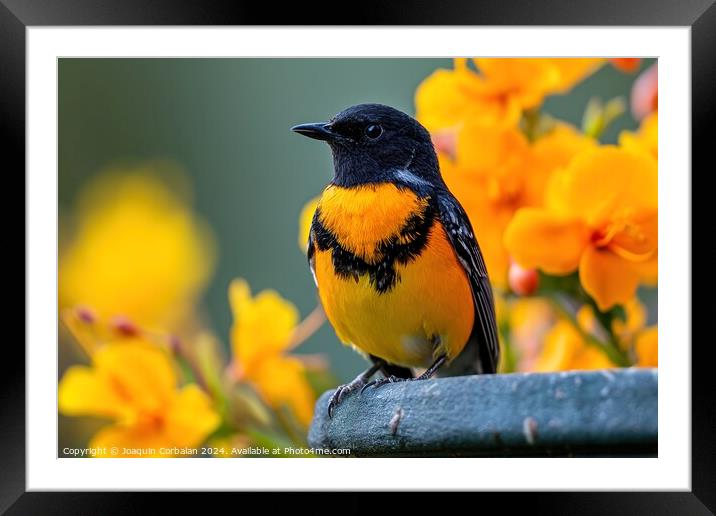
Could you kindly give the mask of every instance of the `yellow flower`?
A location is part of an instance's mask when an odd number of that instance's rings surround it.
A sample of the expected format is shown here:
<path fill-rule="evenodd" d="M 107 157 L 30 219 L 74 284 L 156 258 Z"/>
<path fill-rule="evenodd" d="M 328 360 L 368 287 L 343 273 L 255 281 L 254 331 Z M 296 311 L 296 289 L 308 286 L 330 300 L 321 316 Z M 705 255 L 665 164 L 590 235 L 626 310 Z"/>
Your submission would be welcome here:
<path fill-rule="evenodd" d="M 154 167 L 112 172 L 98 177 L 81 193 L 76 212 L 76 227 L 71 238 L 61 249 L 59 272 L 60 308 L 78 305 L 90 307 L 102 318 L 120 314 L 138 325 L 172 328 L 184 319 L 209 278 L 214 264 L 214 245 L 209 229 L 193 215 L 180 197 L 169 189 L 159 178 Z"/>
<path fill-rule="evenodd" d="M 464 207 L 476 231 L 492 282 L 503 289 L 506 285 L 510 257 L 503 243 L 503 234 L 514 214 L 519 208 L 530 206 L 542 206 L 544 199 L 544 190 L 554 170 L 567 165 L 575 154 L 596 145 L 593 139 L 586 137 L 567 124 L 559 124 L 531 145 L 517 128 L 497 130 L 469 123 L 459 135 L 457 146 L 457 159 L 453 161 L 441 155 L 440 166 L 445 182 Z"/>
<path fill-rule="evenodd" d="M 636 296 L 623 305 L 625 317 L 624 321 L 615 317 L 611 323 L 611 332 L 618 338 L 619 344 L 623 349 L 628 349 L 634 342 L 635 336 L 645 327 L 647 319 L 647 311 L 645 307 Z M 598 323 L 593 309 L 588 305 L 583 305 L 577 313 L 577 319 L 580 326 L 585 331 L 598 338 Z"/>
<path fill-rule="evenodd" d="M 599 59 L 532 58 L 479 58 L 474 60 L 479 72 L 469 70 L 466 59 L 457 59 L 453 70 L 437 70 L 420 85 L 416 92 L 416 105 L 417 117 L 431 132 L 459 128 L 466 122 L 493 127 L 515 125 L 520 118 L 522 110 L 538 107 L 547 95 L 563 93 L 597 69 L 605 60 Z"/>
<path fill-rule="evenodd" d="M 302 209 L 299 218 L 299 237 L 298 235 L 299 246 L 302 251 L 306 252 L 312 220 L 318 204 L 319 196 L 317 196 L 307 202 Z"/>
<path fill-rule="evenodd" d="M 550 302 L 544 298 L 532 297 L 520 297 L 511 302 L 509 308 L 510 341 L 518 353 L 516 371 L 529 371 L 534 370 L 545 335 L 550 331 L 557 317 L 555 312 Z"/>
<path fill-rule="evenodd" d="M 636 133 L 628 131 L 622 131 L 619 137 L 619 143 L 622 148 L 636 152 L 645 152 L 658 159 L 658 112 L 655 111 L 642 120 L 639 129 Z"/>
<path fill-rule="evenodd" d="M 641 282 L 646 285 L 653 287 L 658 286 L 658 250 L 654 253 L 653 257 L 643 262 L 634 264 L 640 275 Z"/>
<path fill-rule="evenodd" d="M 493 92 L 510 95 L 518 99 L 520 104 L 524 108 L 531 108 L 540 104 L 545 96 L 553 94 L 560 94 L 568 92 L 571 88 L 591 74 L 604 63 L 604 59 L 592 58 L 475 58 L 475 62 L 481 73 L 489 84 Z"/>
<path fill-rule="evenodd" d="M 648 328 L 638 335 L 635 345 L 635 349 L 637 357 L 637 364 L 642 367 L 658 367 L 658 329 L 656 325 Z"/>
<path fill-rule="evenodd" d="M 453 70 L 439 69 L 421 83 L 417 89 L 415 97 L 416 109 L 416 117 L 431 133 L 446 129 L 459 129 L 467 121 L 481 125 L 496 127 L 516 125 L 521 115 L 521 106 L 511 95 L 501 95 L 491 91 L 485 78 L 468 68 L 465 60 L 456 60 L 456 66 Z"/>
<path fill-rule="evenodd" d="M 639 153 L 645 153 L 658 160 L 658 112 L 654 111 L 643 119 L 637 132 L 623 131 L 619 137 L 619 145 L 626 150 Z M 636 265 L 640 273 L 641 281 L 645 284 L 651 286 L 657 286 L 658 278 L 658 251 L 652 258 L 642 263 Z"/>
<path fill-rule="evenodd" d="M 612 331 L 619 339 L 621 343 L 629 343 L 633 341 L 636 334 L 642 330 L 645 326 L 647 321 L 647 311 L 645 306 L 641 303 L 637 297 L 634 297 L 624 304 L 625 320 L 615 319 L 612 322 Z"/>
<path fill-rule="evenodd" d="M 219 424 L 220 418 L 212 407 L 209 397 L 194 383 L 178 388 L 176 374 L 171 361 L 164 350 L 140 337 L 106 345 L 92 354 L 92 366 L 73 366 L 66 371 L 59 385 L 58 401 L 60 412 L 68 416 L 93 416 L 112 419 L 114 423 L 102 429 L 92 437 L 88 446 L 106 449 L 100 456 L 139 456 L 149 448 L 154 448 L 153 456 L 174 455 L 171 449 L 162 453 L 161 448 L 184 448 L 199 446 Z M 112 447 L 118 448 L 118 455 L 111 454 Z"/>
<path fill-rule="evenodd" d="M 646 307 L 635 297 L 624 305 L 625 320 L 616 319 L 612 320 L 612 332 L 617 338 L 619 346 L 624 350 L 633 350 L 636 357 L 636 364 L 645 367 L 657 367 L 658 363 L 657 356 L 657 326 L 646 327 L 647 317 Z M 597 322 L 594 312 L 590 307 L 585 305 L 578 311 L 577 318 L 581 327 L 590 334 L 597 336 Z"/>
<path fill-rule="evenodd" d="M 643 119 L 637 132 L 623 131 L 619 137 L 619 145 L 623 148 L 632 152 L 644 152 L 658 159 L 658 112 L 654 111 Z M 658 279 L 658 257 L 656 252 L 653 257 L 638 266 L 643 284 L 644 283 L 651 286 L 656 286 Z"/>
<path fill-rule="evenodd" d="M 235 373 L 238 379 L 251 383 L 272 407 L 288 406 L 302 424 L 307 425 L 312 417 L 315 396 L 305 376 L 305 366 L 297 357 L 287 354 L 294 345 L 293 337 L 299 321 L 299 314 L 296 308 L 273 290 L 265 290 L 252 297 L 248 284 L 243 280 L 234 280 L 230 285 L 229 296 L 234 318 L 231 336 Z"/>
<path fill-rule="evenodd" d="M 654 257 L 658 247 L 657 224 L 657 178 L 656 161 L 643 154 L 633 153 L 614 147 L 607 146 L 584 151 L 574 158 L 569 165 L 552 176 L 546 191 L 546 206 L 542 208 L 522 208 L 517 212 L 506 230 L 504 242 L 511 256 L 523 267 L 541 269 L 550 274 L 568 274 L 578 269 L 581 283 L 603 312 L 618 303 L 625 303 L 633 297 L 642 276 L 640 265 Z"/>
<path fill-rule="evenodd" d="M 566 370 L 581 370 L 600 369 L 614 367 L 614 365 L 604 353 L 597 348 L 586 343 L 580 334 L 570 322 L 562 320 L 553 327 L 546 336 L 542 350 L 536 362 L 534 370 L 542 372 Z"/>

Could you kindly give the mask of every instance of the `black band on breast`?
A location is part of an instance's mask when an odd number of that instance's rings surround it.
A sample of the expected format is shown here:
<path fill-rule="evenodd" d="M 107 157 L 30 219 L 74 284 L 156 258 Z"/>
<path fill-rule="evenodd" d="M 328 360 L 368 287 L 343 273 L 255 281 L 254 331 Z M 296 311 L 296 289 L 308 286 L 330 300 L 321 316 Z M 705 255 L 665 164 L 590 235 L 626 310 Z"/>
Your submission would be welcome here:
<path fill-rule="evenodd" d="M 313 234 L 316 247 L 322 251 L 331 250 L 333 267 L 336 275 L 344 279 L 352 278 L 357 282 L 361 276 L 368 274 L 371 285 L 381 294 L 390 291 L 400 280 L 400 275 L 395 269 L 396 262 L 402 265 L 406 265 L 420 255 L 427 244 L 428 236 L 437 214 L 437 207 L 432 198 L 427 198 L 428 203 L 423 211 L 410 216 L 398 233 L 379 243 L 375 249 L 376 263 L 367 262 L 343 247 L 338 241 L 336 235 L 325 227 L 321 221 L 320 208 L 316 210 L 312 225 Z"/>

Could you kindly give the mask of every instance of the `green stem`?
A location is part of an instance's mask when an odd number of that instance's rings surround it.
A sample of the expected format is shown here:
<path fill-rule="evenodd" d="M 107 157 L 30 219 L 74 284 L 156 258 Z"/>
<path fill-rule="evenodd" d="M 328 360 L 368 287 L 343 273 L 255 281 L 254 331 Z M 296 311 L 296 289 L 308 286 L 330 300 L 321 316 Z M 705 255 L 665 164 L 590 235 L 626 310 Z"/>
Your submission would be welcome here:
<path fill-rule="evenodd" d="M 531 108 L 533 109 L 528 109 L 523 112 L 524 132 L 525 135 L 530 142 L 536 141 L 540 118 L 541 114 L 539 108 Z"/>
<path fill-rule="evenodd" d="M 286 413 L 285 407 L 278 407 L 274 412 L 276 418 L 279 424 L 294 445 L 301 446 L 306 446 L 306 441 L 301 434 L 296 428 L 291 416 Z"/>
<path fill-rule="evenodd" d="M 631 364 L 627 356 L 622 352 L 612 334 L 610 329 L 605 329 L 605 332 L 608 336 L 608 343 L 602 342 L 582 328 L 577 320 L 576 315 L 565 304 L 560 298 L 558 294 L 548 296 L 555 309 L 569 321 L 577 331 L 587 344 L 598 348 L 609 357 L 612 362 L 621 367 L 629 367 Z"/>

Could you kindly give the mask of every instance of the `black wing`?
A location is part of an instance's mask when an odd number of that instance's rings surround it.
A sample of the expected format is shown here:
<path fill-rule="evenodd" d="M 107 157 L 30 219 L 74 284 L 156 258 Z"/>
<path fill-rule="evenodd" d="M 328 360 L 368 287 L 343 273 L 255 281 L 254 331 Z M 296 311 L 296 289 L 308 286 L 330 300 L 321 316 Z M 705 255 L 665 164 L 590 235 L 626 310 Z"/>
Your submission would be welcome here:
<path fill-rule="evenodd" d="M 448 191 L 444 190 L 437 193 L 437 199 L 439 210 L 439 216 L 457 256 L 468 276 L 471 287 L 475 312 L 475 320 L 472 333 L 468 345 L 477 345 L 477 355 L 479 359 L 482 373 L 495 373 L 500 355 L 493 295 L 483 257 L 474 235 L 472 227 L 465 211 L 456 199 Z"/>
<path fill-rule="evenodd" d="M 307 244 L 307 258 L 310 270 L 316 287 L 318 287 L 315 270 L 315 244 L 313 234 L 313 227 L 311 227 Z"/>

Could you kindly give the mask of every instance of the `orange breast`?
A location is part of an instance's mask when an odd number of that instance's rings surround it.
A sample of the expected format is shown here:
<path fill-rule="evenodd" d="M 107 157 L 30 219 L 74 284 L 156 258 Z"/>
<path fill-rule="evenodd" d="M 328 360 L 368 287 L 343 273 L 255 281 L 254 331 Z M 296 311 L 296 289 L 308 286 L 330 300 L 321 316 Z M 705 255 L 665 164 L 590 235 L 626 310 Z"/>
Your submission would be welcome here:
<path fill-rule="evenodd" d="M 410 216 L 425 209 L 427 202 L 408 189 L 401 189 L 390 183 L 381 183 L 349 188 L 330 185 L 324 190 L 318 204 L 323 225 L 336 236 L 341 245 L 366 261 L 370 261 L 374 258 L 377 245 L 399 232 Z"/>
<path fill-rule="evenodd" d="M 341 277 L 335 273 L 331 250 L 315 250 L 315 270 L 320 298 L 329 319 L 341 340 L 363 352 L 382 358 L 394 364 L 412 367 L 427 367 L 438 353 L 446 352 L 450 359 L 458 355 L 463 348 L 472 330 L 474 311 L 469 281 L 453 250 L 441 222 L 435 221 L 428 234 L 427 243 L 419 255 L 406 264 L 394 263 L 398 281 L 387 292 L 378 292 L 366 273 L 357 279 Z M 380 257 L 375 245 L 397 234 L 411 215 L 424 208 L 428 201 L 417 196 L 412 192 L 387 184 L 351 189 L 330 186 L 319 203 L 322 222 L 345 248 L 367 260 Z"/>

